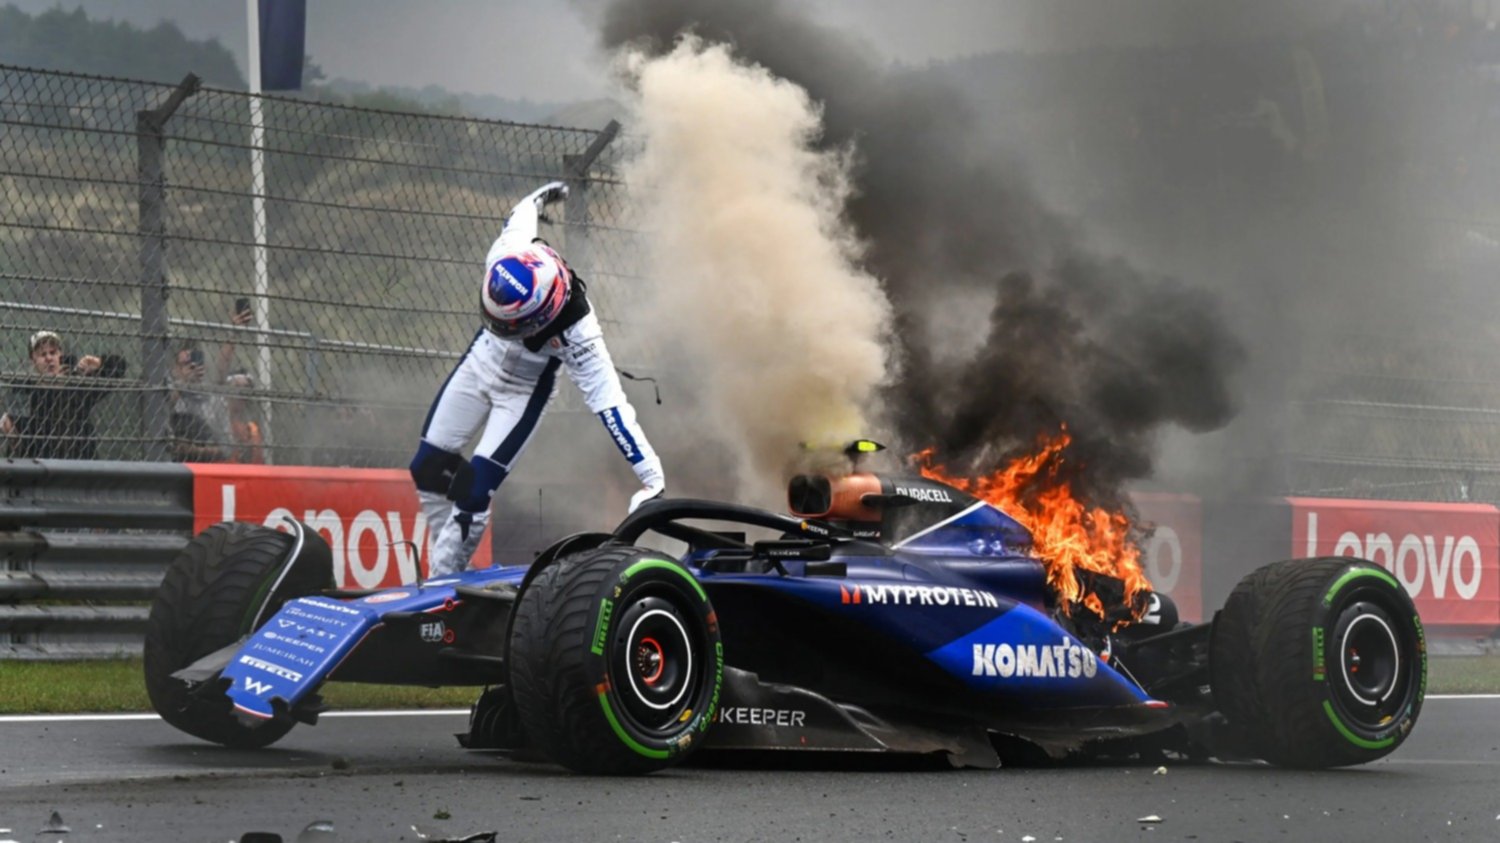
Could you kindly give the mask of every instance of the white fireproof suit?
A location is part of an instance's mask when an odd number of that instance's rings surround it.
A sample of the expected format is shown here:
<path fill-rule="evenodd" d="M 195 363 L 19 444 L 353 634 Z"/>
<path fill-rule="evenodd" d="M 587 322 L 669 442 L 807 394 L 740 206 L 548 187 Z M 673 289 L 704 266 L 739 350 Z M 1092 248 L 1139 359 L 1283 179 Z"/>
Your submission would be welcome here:
<path fill-rule="evenodd" d="M 482 327 L 436 396 L 422 429 L 421 442 L 411 468 L 432 540 L 428 577 L 438 577 L 466 569 L 485 532 L 492 496 L 522 454 L 555 391 L 557 369 L 563 369 L 582 392 L 587 407 L 598 416 L 644 487 L 631 499 L 630 510 L 664 490 L 663 465 L 640 427 L 607 349 L 598 319 L 591 310 L 532 352 L 522 341 L 503 339 Z M 503 257 L 522 250 L 537 240 L 539 206 L 546 187 L 516 205 L 486 258 L 485 272 Z M 472 481 L 464 489 L 461 450 L 482 423 L 485 428 L 470 460 Z M 583 296 L 583 288 L 575 278 L 572 296 Z"/>

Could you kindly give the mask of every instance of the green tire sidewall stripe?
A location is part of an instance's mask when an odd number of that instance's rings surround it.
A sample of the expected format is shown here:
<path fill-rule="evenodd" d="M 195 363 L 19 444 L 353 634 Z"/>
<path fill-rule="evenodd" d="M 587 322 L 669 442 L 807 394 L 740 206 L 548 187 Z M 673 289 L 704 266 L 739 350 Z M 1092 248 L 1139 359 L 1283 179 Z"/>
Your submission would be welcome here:
<path fill-rule="evenodd" d="M 665 759 L 669 757 L 669 751 L 649 748 L 632 737 L 619 721 L 608 700 L 608 692 L 601 692 L 598 697 L 605 715 L 612 729 L 625 745 L 633 751 L 643 756 L 654 759 Z"/>
<path fill-rule="evenodd" d="M 664 749 L 654 749 L 642 743 L 628 732 L 614 711 L 607 690 L 599 693 L 598 697 L 601 707 L 612 730 L 625 746 L 643 757 L 659 760 L 671 757 L 671 752 Z M 660 569 L 669 571 L 679 576 L 689 584 L 700 599 L 706 603 L 708 599 L 706 592 L 694 577 L 680 565 L 663 559 L 643 559 L 632 564 L 620 575 L 619 582 L 622 586 L 637 574 L 647 570 Z M 715 673 L 713 698 L 717 700 L 717 690 L 722 681 L 722 668 Z M 694 728 L 690 725 L 684 732 L 691 733 Z"/>
<path fill-rule="evenodd" d="M 639 572 L 651 569 L 663 569 L 671 571 L 684 579 L 694 590 L 702 601 L 707 602 L 708 598 L 700 583 L 687 571 L 678 564 L 660 559 L 645 559 L 632 564 L 621 574 L 620 581 L 622 585 Z"/>
<path fill-rule="evenodd" d="M 1322 602 L 1324 606 L 1331 606 L 1334 597 L 1348 582 L 1361 577 L 1372 576 L 1384 581 L 1393 587 L 1404 591 L 1403 587 L 1393 576 L 1383 569 L 1374 567 L 1361 567 L 1350 568 L 1335 580 L 1324 596 Z"/>
<path fill-rule="evenodd" d="M 1372 741 L 1354 734 L 1339 718 L 1333 708 L 1331 701 L 1323 700 L 1323 708 L 1328 718 L 1343 737 L 1351 743 L 1361 748 L 1373 750 L 1383 749 L 1392 745 L 1395 740 L 1394 736 Z"/>

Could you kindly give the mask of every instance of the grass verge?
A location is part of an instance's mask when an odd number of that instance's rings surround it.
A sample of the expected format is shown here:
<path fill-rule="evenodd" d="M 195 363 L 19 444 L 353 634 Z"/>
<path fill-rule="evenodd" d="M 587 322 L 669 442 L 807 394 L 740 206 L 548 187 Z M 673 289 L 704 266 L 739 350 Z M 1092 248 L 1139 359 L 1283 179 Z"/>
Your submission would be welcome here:
<path fill-rule="evenodd" d="M 1429 658 L 1428 694 L 1465 694 L 1500 693 L 1500 654 L 1477 656 L 1433 656 Z"/>
<path fill-rule="evenodd" d="M 108 712 L 149 712 L 151 708 L 143 683 L 140 659 L 113 660 L 66 662 L 21 662 L 0 660 L 0 714 Z M 330 683 L 321 692 L 334 710 L 386 709 L 467 708 L 479 694 L 479 688 L 450 687 L 437 689 L 403 686 Z M 1428 693 L 1500 693 L 1500 655 L 1434 657 L 1430 659 Z"/>
<path fill-rule="evenodd" d="M 152 710 L 144 685 L 141 659 L 136 659 L 63 662 L 24 662 L 0 660 L 0 714 L 108 712 L 148 712 Z M 330 683 L 320 691 L 333 710 L 382 709 L 466 708 L 478 697 L 480 689 L 468 687 L 428 688 L 404 686 Z"/>

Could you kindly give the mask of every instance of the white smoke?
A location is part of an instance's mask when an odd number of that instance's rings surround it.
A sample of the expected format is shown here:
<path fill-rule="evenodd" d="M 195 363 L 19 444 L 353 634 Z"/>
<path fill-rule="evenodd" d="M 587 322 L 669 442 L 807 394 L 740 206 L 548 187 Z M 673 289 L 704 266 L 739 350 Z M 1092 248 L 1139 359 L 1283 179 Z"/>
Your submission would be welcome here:
<path fill-rule="evenodd" d="M 705 418 L 694 420 L 737 454 L 741 493 L 759 497 L 778 487 L 799 457 L 801 443 L 830 444 L 873 433 L 866 405 L 887 376 L 890 305 L 878 281 L 859 267 L 863 248 L 843 214 L 851 193 L 850 152 L 816 150 L 822 131 L 822 111 L 801 87 L 739 60 L 727 48 L 684 37 L 671 52 L 655 58 L 627 52 L 622 63 L 638 99 L 633 128 L 641 134 L 645 149 L 626 170 L 649 241 L 650 302 L 646 321 L 683 349 L 671 357 L 689 370 Z"/>

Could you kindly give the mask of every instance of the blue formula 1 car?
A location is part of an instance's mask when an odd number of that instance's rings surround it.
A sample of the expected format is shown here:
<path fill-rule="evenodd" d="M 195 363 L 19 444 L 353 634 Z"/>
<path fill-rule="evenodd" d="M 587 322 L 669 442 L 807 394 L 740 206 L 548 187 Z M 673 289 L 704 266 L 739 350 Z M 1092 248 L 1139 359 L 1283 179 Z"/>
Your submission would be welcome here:
<path fill-rule="evenodd" d="M 462 745 L 545 758 L 584 773 L 639 774 L 677 765 L 699 749 L 940 753 L 957 765 L 982 766 L 1094 756 L 1257 758 L 1292 767 L 1321 768 L 1369 762 L 1399 747 L 1417 719 L 1425 690 L 1426 642 L 1411 599 L 1383 568 L 1350 558 L 1287 560 L 1245 577 L 1210 624 L 1178 623 L 1171 602 L 1156 594 L 1127 607 L 1119 583 L 1095 576 L 1085 584 L 1110 607 L 1104 617 L 1058 600 L 1022 526 L 1005 513 L 950 486 L 924 479 L 856 472 L 796 477 L 790 484 L 791 516 L 727 503 L 677 498 L 647 502 L 609 534 L 579 534 L 559 541 L 527 567 L 499 567 L 377 591 L 333 590 L 329 549 L 315 532 L 292 521 L 287 532 L 237 522 L 215 525 L 196 537 L 171 566 L 151 610 L 144 673 L 153 704 L 164 720 L 199 738 L 236 747 L 265 747 L 324 710 L 318 688 L 329 681 L 482 686 Z"/>

